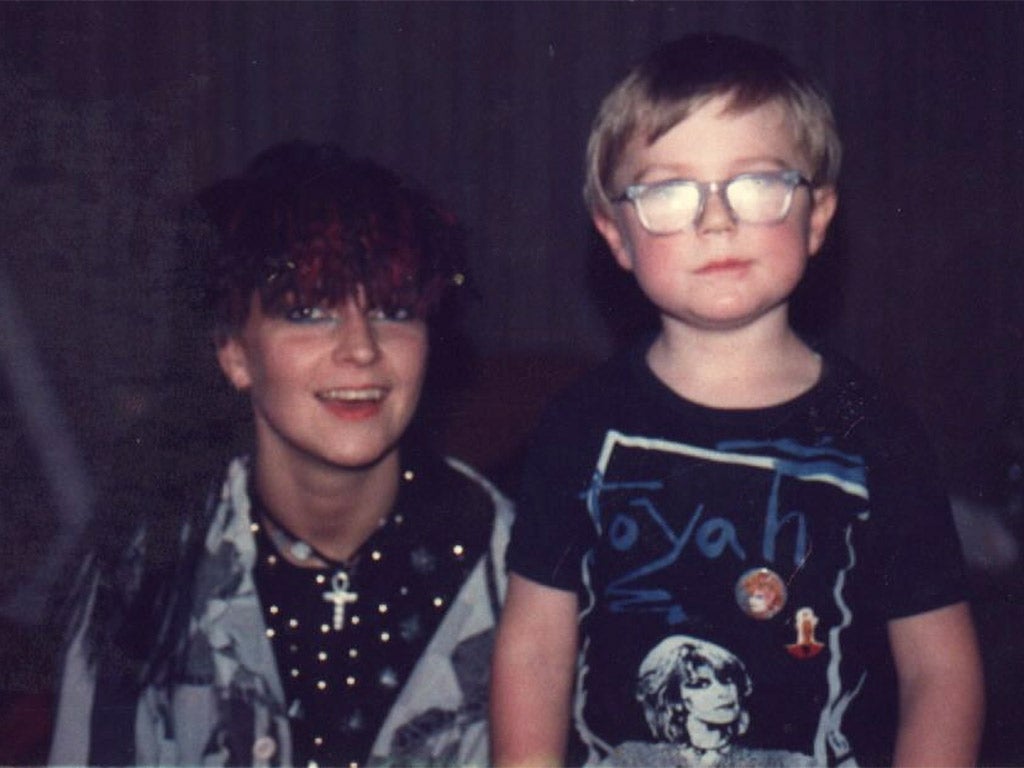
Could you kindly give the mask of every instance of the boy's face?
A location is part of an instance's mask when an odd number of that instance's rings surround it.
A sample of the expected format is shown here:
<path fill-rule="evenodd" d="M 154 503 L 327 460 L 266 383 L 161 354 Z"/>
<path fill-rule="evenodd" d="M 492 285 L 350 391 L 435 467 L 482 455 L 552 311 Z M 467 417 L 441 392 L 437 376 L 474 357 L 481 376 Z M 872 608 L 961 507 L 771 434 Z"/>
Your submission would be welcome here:
<path fill-rule="evenodd" d="M 360 295 L 329 309 L 297 309 L 280 318 L 263 313 L 258 297 L 254 297 L 246 325 L 218 348 L 218 359 L 223 371 L 236 388 L 250 392 L 256 426 L 257 460 L 283 468 L 330 467 L 357 469 L 370 466 L 394 452 L 416 410 L 424 378 L 428 348 L 428 332 L 424 320 L 388 318 L 366 308 Z"/>
<path fill-rule="evenodd" d="M 768 225 L 735 222 L 719 194 L 709 191 L 705 207 L 698 219 L 676 234 L 654 235 L 645 230 L 632 203 L 615 204 L 610 214 L 595 214 L 595 224 L 608 243 L 619 265 L 634 273 L 642 290 L 659 310 L 665 324 L 676 323 L 703 329 L 731 329 L 744 327 L 768 317 L 786 317 L 787 299 L 802 278 L 807 259 L 820 249 L 836 205 L 835 190 L 795 188 L 791 208 L 783 220 Z M 794 170 L 809 178 L 813 170 L 800 148 L 783 105 L 773 101 L 743 113 L 725 112 L 729 99 L 720 96 L 707 102 L 649 146 L 637 139 L 629 146 L 614 177 L 613 193 L 621 193 L 628 185 L 682 179 L 706 182 L 727 180 L 741 173 Z"/>

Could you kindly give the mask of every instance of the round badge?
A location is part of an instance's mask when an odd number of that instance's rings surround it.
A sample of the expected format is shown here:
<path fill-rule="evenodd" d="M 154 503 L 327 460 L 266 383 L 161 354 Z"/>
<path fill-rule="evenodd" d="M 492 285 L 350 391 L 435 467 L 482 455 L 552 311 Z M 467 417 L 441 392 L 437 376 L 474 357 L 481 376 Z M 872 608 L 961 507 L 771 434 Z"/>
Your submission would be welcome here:
<path fill-rule="evenodd" d="M 785 606 L 787 598 L 787 589 L 781 578 L 772 570 L 765 568 L 756 568 L 747 571 L 740 576 L 735 587 L 735 598 L 738 606 L 746 615 L 758 620 L 767 620 L 777 615 Z"/>
<path fill-rule="evenodd" d="M 254 759 L 258 761 L 268 761 L 274 755 L 277 750 L 277 743 L 272 737 L 266 736 L 260 736 L 254 742 L 252 751 Z"/>

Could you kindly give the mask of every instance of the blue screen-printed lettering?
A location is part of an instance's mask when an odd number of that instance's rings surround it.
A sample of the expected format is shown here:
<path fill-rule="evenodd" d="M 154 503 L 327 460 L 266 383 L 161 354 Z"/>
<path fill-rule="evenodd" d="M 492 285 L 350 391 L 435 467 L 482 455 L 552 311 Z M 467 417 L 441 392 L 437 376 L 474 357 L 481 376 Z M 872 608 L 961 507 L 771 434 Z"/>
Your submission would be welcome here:
<path fill-rule="evenodd" d="M 692 615 L 718 576 L 730 582 L 745 566 L 763 565 L 789 575 L 806 564 L 812 545 L 812 527 L 846 525 L 846 517 L 821 519 L 818 509 L 836 509 L 836 496 L 845 501 L 838 506 L 853 514 L 862 512 L 867 498 L 865 472 L 859 458 L 822 446 L 808 447 L 790 441 L 725 443 L 711 449 L 609 432 L 586 495 L 588 512 L 600 536 L 599 553 L 606 578 L 593 586 L 601 590 L 598 600 L 614 613 L 660 614 L 668 625 L 678 625 Z M 672 589 L 673 584 L 688 585 L 689 589 Z M 692 606 L 688 594 L 697 602 Z"/>

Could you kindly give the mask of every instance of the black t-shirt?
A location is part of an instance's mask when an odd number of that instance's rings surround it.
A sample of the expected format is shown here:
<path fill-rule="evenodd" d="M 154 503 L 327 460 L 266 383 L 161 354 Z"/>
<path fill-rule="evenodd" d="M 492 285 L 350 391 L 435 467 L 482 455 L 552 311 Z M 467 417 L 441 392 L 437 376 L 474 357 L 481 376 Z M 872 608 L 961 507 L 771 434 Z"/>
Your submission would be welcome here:
<path fill-rule="evenodd" d="M 936 481 L 937 466 L 919 424 L 839 356 L 827 356 L 819 384 L 791 402 L 763 409 L 725 410 L 702 407 L 682 399 L 655 377 L 644 361 L 645 344 L 614 359 L 552 403 L 535 435 L 528 460 L 508 559 L 510 570 L 547 585 L 579 592 L 581 639 L 571 760 L 628 764 L 672 759 L 673 765 L 717 759 L 751 764 L 883 763 L 890 760 L 896 721 L 896 688 L 885 623 L 965 599 L 963 566 L 947 500 Z"/>

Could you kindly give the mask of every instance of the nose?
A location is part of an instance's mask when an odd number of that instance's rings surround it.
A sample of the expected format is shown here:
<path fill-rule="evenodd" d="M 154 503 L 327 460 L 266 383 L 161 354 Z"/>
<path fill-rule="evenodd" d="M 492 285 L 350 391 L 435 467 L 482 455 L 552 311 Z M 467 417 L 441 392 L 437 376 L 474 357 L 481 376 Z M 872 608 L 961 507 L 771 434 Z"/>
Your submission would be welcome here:
<path fill-rule="evenodd" d="M 375 326 L 366 313 L 353 302 L 347 302 L 342 312 L 342 321 L 336 326 L 333 356 L 337 362 L 349 363 L 362 366 L 372 364 L 381 355 Z"/>
<path fill-rule="evenodd" d="M 696 223 L 697 230 L 709 232 L 731 229 L 735 227 L 736 221 L 731 209 L 726 199 L 724 186 L 717 182 L 712 182 L 706 186 L 702 208 L 699 212 Z"/>

